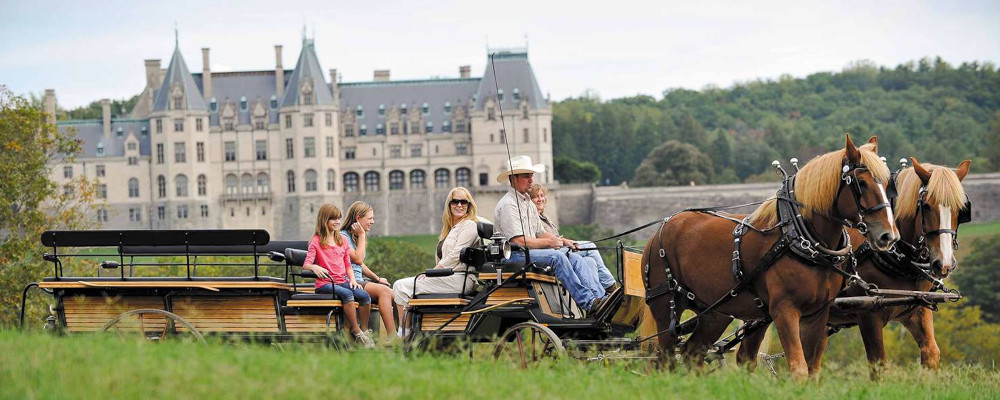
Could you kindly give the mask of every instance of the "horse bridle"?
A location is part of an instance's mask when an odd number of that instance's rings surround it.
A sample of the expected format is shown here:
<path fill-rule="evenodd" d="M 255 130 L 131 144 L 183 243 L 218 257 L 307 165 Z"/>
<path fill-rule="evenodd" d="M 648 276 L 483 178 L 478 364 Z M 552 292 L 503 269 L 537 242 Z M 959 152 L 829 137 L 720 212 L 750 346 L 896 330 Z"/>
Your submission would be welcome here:
<path fill-rule="evenodd" d="M 891 203 L 884 201 L 870 207 L 865 207 L 861 204 L 862 190 L 860 186 L 860 179 L 857 178 L 857 174 L 861 172 L 870 171 L 866 165 L 858 163 L 850 163 L 845 156 L 842 171 L 841 180 L 843 184 L 839 187 L 836 198 L 839 199 L 841 192 L 845 186 L 850 188 L 858 213 L 859 221 L 844 225 L 857 229 L 863 234 L 867 234 L 868 230 L 867 226 L 864 222 L 864 217 L 868 215 L 879 211 L 886 208 L 891 208 Z M 890 201 L 896 197 L 895 185 L 891 185 L 892 190 L 888 188 L 890 185 L 886 185 L 886 196 Z M 875 184 L 882 184 L 877 179 Z M 889 182 L 892 183 L 892 177 Z M 836 199 L 834 206 L 836 207 Z"/>

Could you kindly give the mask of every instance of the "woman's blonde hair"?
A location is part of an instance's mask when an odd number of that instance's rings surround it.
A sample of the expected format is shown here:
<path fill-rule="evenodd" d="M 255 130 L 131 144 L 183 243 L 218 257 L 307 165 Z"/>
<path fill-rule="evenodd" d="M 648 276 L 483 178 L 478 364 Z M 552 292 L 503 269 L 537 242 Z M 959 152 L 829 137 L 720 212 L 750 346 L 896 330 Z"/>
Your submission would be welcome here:
<path fill-rule="evenodd" d="M 532 199 L 540 193 L 543 194 L 547 194 L 547 189 L 546 187 L 536 183 L 533 183 L 529 188 L 527 192 L 529 196 L 529 199 Z"/>
<path fill-rule="evenodd" d="M 346 217 L 341 226 L 341 230 L 346 230 L 351 235 L 352 239 L 357 240 L 357 237 L 350 228 L 353 223 L 358 222 L 358 220 L 366 215 L 370 211 L 374 212 L 372 206 L 362 201 L 357 201 L 352 203 L 348 210 Z"/>
<path fill-rule="evenodd" d="M 314 234 L 320 238 L 320 247 L 328 247 L 327 244 L 332 236 L 337 246 L 342 246 L 344 242 L 342 235 L 340 235 L 339 231 L 331 231 L 328 227 L 327 222 L 332 219 L 340 219 L 342 215 L 341 211 L 335 205 L 327 203 L 322 205 L 319 210 L 317 216 L 316 228 Z"/>
<path fill-rule="evenodd" d="M 443 240 L 450 232 L 453 227 L 464 220 L 477 220 L 477 206 L 469 190 L 463 187 L 456 187 L 451 190 L 448 195 L 445 204 L 442 219 L 443 227 L 438 240 Z M 450 204 L 457 194 L 462 195 L 469 203 L 466 214 L 456 221 L 452 217 L 450 210 Z"/>

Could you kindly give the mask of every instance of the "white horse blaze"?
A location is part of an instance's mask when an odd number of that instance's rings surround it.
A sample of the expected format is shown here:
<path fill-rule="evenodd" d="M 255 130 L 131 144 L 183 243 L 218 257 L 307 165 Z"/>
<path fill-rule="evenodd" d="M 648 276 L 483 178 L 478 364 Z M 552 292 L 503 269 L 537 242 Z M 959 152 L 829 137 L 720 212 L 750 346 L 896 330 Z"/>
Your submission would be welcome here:
<path fill-rule="evenodd" d="M 894 223 L 894 216 L 893 212 L 892 207 L 886 207 L 887 215 L 889 223 L 890 232 L 892 232 L 894 236 L 898 238 L 900 236 L 898 231 Z M 882 185 L 876 185 L 878 188 L 884 204 L 891 204 Z"/>
<path fill-rule="evenodd" d="M 953 239 L 951 233 L 943 233 L 939 235 L 940 237 L 940 248 L 942 263 L 949 266 L 951 265 L 953 258 Z M 939 205 L 940 216 L 939 229 L 952 229 L 951 225 L 952 221 L 952 213 L 950 208 L 942 205 Z"/>

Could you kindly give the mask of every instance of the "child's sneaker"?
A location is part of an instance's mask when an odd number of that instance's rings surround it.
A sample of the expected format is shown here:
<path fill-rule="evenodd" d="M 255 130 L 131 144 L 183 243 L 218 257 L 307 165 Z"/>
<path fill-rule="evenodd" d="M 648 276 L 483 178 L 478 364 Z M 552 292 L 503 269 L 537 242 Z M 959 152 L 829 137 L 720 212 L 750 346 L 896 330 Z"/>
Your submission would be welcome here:
<path fill-rule="evenodd" d="M 375 348 L 375 343 L 371 338 L 366 332 L 362 331 L 357 333 L 354 335 L 356 342 L 360 343 L 366 348 Z"/>

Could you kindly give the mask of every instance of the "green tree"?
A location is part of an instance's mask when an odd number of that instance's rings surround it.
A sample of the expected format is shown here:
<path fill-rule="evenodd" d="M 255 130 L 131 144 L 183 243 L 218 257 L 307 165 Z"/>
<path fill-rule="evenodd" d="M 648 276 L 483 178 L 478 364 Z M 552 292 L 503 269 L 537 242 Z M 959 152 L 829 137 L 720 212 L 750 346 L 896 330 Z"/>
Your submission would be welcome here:
<path fill-rule="evenodd" d="M 418 246 L 410 243 L 381 238 L 373 238 L 369 244 L 367 253 L 366 264 L 381 277 L 384 277 L 391 282 L 404 277 L 413 276 L 435 266 L 435 257 Z"/>
<path fill-rule="evenodd" d="M 1000 236 L 994 236 L 985 238 L 976 239 L 972 245 L 974 250 L 962 260 L 961 268 L 957 269 L 953 279 L 962 292 L 963 296 L 967 299 L 964 304 L 970 306 L 981 306 L 983 318 L 988 321 L 1000 324 Z"/>
<path fill-rule="evenodd" d="M 601 172 L 595 163 L 584 161 L 577 161 L 567 157 L 555 157 L 553 162 L 554 164 L 554 174 L 556 179 L 563 183 L 577 183 L 596 182 L 600 180 Z"/>
<path fill-rule="evenodd" d="M 16 322 L 21 290 L 27 283 L 40 280 L 52 267 L 43 261 L 38 239 L 43 231 L 53 229 L 71 229 L 94 226 L 84 217 L 90 215 L 88 206 L 93 202 L 93 186 L 80 177 L 66 188 L 59 188 L 49 179 L 52 162 L 71 161 L 80 148 L 73 132 L 59 133 L 54 125 L 47 123 L 43 111 L 30 105 L 24 97 L 14 95 L 6 86 L 0 86 L 0 170 L 4 172 L 0 183 L 0 325 L 8 325 Z M 36 318 L 45 307 L 37 297 L 28 307 Z"/>
<path fill-rule="evenodd" d="M 675 141 L 668 141 L 652 150 L 635 171 L 633 186 L 662 186 L 685 185 L 690 183 L 703 184 L 711 183 L 714 173 L 711 159 L 692 145 Z"/>

